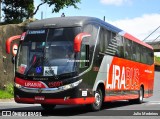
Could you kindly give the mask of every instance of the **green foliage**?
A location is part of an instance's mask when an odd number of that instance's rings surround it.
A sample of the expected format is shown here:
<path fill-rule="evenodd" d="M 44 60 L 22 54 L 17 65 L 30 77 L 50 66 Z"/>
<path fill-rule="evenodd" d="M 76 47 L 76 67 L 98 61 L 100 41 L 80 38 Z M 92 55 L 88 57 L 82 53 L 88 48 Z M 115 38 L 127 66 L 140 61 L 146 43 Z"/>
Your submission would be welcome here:
<path fill-rule="evenodd" d="M 14 84 L 10 83 L 6 86 L 6 89 L 5 90 L 9 93 L 13 95 L 14 93 L 13 85 Z"/>
<path fill-rule="evenodd" d="M 76 3 L 80 3 L 80 0 L 44 0 L 48 2 L 46 3 L 49 4 L 49 7 L 53 5 L 54 5 L 54 9 L 53 7 L 52 12 L 58 12 L 65 7 L 69 7 L 72 6 L 77 9 L 78 8 L 76 4 Z"/>
<path fill-rule="evenodd" d="M 14 90 L 13 85 L 14 84 L 11 83 L 7 84 L 4 90 L 0 90 L 0 99 L 6 99 L 13 98 Z"/>
<path fill-rule="evenodd" d="M 52 13 L 54 12 L 58 12 L 62 9 L 66 7 L 68 7 L 72 6 L 77 9 L 78 9 L 77 5 L 75 4 L 80 3 L 81 0 L 39 0 L 41 1 L 39 5 L 35 8 L 34 7 L 34 0 L 2 0 L 3 5 L 3 9 L 2 9 L 5 15 L 4 19 L 6 23 L 19 23 L 23 21 L 25 19 L 27 19 L 31 17 L 31 18 L 36 14 L 39 9 L 40 6 L 44 4 L 48 4 L 50 6 L 48 7 L 53 7 L 52 12 Z"/>
<path fill-rule="evenodd" d="M 5 15 L 4 20 L 6 21 L 4 22 L 11 23 L 19 23 L 23 21 L 23 19 L 29 18 L 28 17 L 28 16 L 30 13 L 31 11 L 33 14 L 34 7 L 33 0 L 2 0 L 3 5 L 4 3 L 3 9 L 2 9 Z"/>
<path fill-rule="evenodd" d="M 160 57 L 155 56 L 155 65 L 156 65 L 160 66 Z"/>
<path fill-rule="evenodd" d="M 3 90 L 0 90 L 0 99 L 8 99 L 13 98 L 13 95 Z"/>
<path fill-rule="evenodd" d="M 75 4 L 80 3 L 81 0 L 41 0 L 41 2 L 37 7 L 33 13 L 29 15 L 31 16 L 35 15 L 39 9 L 40 6 L 44 4 L 48 4 L 50 6 L 48 7 L 53 7 L 52 12 L 52 13 L 55 12 L 57 13 L 58 12 L 62 9 L 66 7 L 68 7 L 72 6 L 77 9 L 78 9 L 77 5 Z"/>

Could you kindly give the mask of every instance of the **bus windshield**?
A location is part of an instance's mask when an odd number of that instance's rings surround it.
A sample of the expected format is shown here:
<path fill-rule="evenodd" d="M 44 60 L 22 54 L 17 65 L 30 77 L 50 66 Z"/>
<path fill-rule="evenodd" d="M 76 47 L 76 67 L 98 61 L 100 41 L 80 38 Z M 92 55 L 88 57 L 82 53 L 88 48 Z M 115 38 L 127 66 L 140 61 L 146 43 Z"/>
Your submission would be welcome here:
<path fill-rule="evenodd" d="M 17 56 L 16 72 L 27 76 L 52 76 L 64 74 L 72 73 L 77 71 L 77 67 L 75 62 L 76 56 L 73 49 L 73 42 L 76 35 L 81 31 L 80 27 L 75 27 L 71 28 L 64 28 L 50 29 L 32 30 L 28 30 L 25 39 L 20 44 Z"/>

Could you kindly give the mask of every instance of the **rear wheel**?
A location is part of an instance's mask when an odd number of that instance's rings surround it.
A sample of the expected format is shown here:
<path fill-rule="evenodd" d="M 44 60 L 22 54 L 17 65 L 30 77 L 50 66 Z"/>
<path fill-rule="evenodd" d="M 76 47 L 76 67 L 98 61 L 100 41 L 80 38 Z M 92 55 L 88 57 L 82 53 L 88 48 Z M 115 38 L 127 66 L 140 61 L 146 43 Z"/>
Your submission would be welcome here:
<path fill-rule="evenodd" d="M 92 111 L 96 111 L 100 110 L 102 106 L 103 100 L 102 90 L 99 88 L 98 87 L 95 93 L 95 102 L 94 103 L 89 105 L 89 107 Z"/>
<path fill-rule="evenodd" d="M 141 87 L 139 91 L 139 98 L 135 101 L 139 104 L 143 103 L 144 93 L 143 87 Z"/>
<path fill-rule="evenodd" d="M 52 110 L 56 107 L 56 105 L 50 104 L 41 104 L 41 107 L 45 110 L 49 110 L 47 111 Z"/>
<path fill-rule="evenodd" d="M 130 103 L 135 103 L 139 104 L 143 103 L 144 93 L 143 87 L 141 86 L 139 91 L 139 95 L 138 99 L 129 100 Z"/>

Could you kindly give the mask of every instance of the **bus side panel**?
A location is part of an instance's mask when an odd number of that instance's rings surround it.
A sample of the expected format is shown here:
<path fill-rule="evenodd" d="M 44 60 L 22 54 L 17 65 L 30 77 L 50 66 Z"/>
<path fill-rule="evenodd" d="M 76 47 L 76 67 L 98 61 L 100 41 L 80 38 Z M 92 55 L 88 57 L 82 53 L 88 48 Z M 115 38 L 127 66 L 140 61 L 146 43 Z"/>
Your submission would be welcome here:
<path fill-rule="evenodd" d="M 140 86 L 143 86 L 144 88 L 144 97 L 148 97 L 152 95 L 153 90 L 154 72 L 154 66 L 151 66 L 128 60 L 122 59 L 121 58 L 113 57 L 112 63 L 107 62 L 105 65 L 107 67 L 107 73 L 107 77 L 105 82 L 106 90 L 106 96 L 105 101 L 119 100 L 128 99 L 133 99 L 138 98 L 138 92 L 140 88 Z M 112 56 L 107 56 L 107 58 L 111 59 Z"/>
<path fill-rule="evenodd" d="M 149 97 L 153 95 L 154 81 L 154 64 L 152 65 L 146 69 L 145 69 L 144 73 L 145 71 L 144 79 L 147 80 L 148 88 L 148 90 L 147 88 L 144 96 L 145 98 Z M 146 78 L 146 76 L 147 76 L 147 77 Z"/>

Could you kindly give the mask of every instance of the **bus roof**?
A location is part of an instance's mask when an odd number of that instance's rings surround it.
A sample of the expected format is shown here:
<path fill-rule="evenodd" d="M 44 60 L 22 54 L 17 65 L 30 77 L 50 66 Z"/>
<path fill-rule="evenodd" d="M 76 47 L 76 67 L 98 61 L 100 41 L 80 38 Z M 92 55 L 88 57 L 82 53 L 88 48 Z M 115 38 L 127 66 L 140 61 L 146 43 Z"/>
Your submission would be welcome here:
<path fill-rule="evenodd" d="M 107 29 L 118 34 L 119 34 L 128 39 L 138 43 L 151 49 L 154 49 L 151 46 L 141 41 L 130 34 L 110 24 L 104 21 L 97 18 L 84 16 L 74 16 L 72 17 L 59 17 L 51 18 L 40 20 L 38 20 L 27 25 L 29 26 L 25 27 L 28 29 L 34 29 L 49 28 L 53 28 L 66 27 L 83 26 L 84 24 L 91 23 L 91 22 L 99 24 L 103 26 Z"/>

